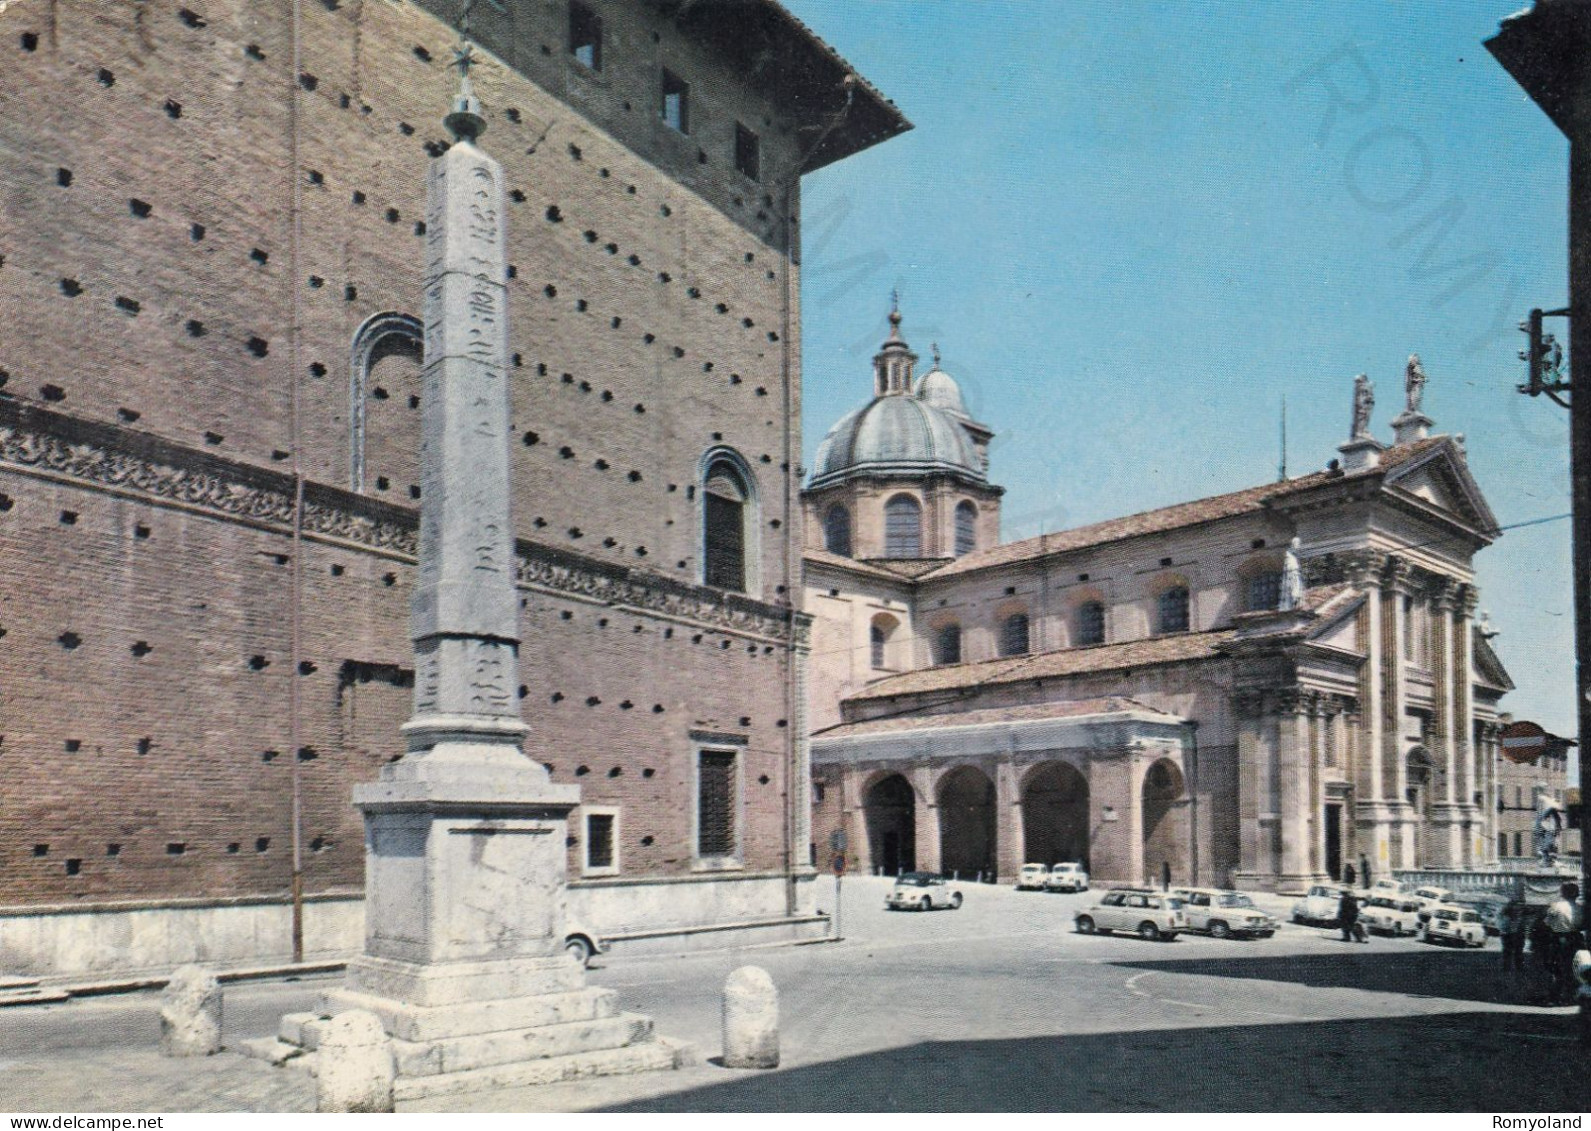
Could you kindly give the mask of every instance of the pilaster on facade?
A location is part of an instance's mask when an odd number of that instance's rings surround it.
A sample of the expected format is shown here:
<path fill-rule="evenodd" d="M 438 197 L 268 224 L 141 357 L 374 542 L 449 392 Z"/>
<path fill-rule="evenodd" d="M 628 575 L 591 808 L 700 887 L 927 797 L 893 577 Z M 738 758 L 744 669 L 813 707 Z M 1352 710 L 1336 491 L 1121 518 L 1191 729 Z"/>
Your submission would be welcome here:
<path fill-rule="evenodd" d="M 1383 762 L 1391 771 L 1392 782 L 1385 790 L 1394 800 L 1406 797 L 1408 787 L 1406 754 L 1403 733 L 1407 711 L 1407 660 L 1410 628 L 1406 611 L 1407 600 L 1414 592 L 1413 572 L 1407 560 L 1389 554 L 1382 578 L 1384 633 L 1381 672 L 1385 698 L 1383 713 Z"/>

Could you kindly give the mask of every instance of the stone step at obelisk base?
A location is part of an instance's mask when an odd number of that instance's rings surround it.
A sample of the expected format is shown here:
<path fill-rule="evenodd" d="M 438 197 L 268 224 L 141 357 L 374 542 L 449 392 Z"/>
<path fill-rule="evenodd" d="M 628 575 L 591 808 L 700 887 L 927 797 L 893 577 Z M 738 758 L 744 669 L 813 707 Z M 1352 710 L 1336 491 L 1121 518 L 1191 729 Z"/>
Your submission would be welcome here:
<path fill-rule="evenodd" d="M 397 1076 L 393 1096 L 401 1101 L 487 1088 L 547 1084 L 584 1077 L 673 1069 L 696 1061 L 694 1046 L 657 1037 L 650 1017 L 622 1011 L 614 991 L 584 985 L 583 972 L 572 958 L 547 959 L 550 984 L 567 987 L 542 994 L 425 1006 L 347 987 L 327 992 L 315 1011 L 283 1016 L 277 1037 L 244 1043 L 247 1054 L 317 1072 L 320 1038 L 331 1015 L 356 1008 L 374 1013 L 392 1039 Z"/>
<path fill-rule="evenodd" d="M 517 697 L 519 627 L 510 485 L 507 301 L 502 169 L 474 143 L 486 126 L 468 78 L 475 54 L 466 37 L 456 54 L 461 90 L 445 123 L 456 142 L 431 162 L 428 173 L 424 286 L 420 537 L 411 619 L 415 674 L 414 714 L 402 728 L 407 752 L 353 792 L 366 826 L 365 952 L 349 963 L 345 986 L 326 994 L 316 1014 L 284 1017 L 277 1039 L 256 1042 L 247 1050 L 270 1060 L 314 1066 L 331 1017 L 356 1009 L 373 1014 L 393 1042 L 396 1101 L 461 1091 L 673 1068 L 687 1061 L 688 1047 L 656 1037 L 650 1019 L 620 1011 L 614 994 L 586 986 L 584 967 L 564 950 L 568 816 L 581 799 L 578 786 L 553 783 L 540 760 L 526 757 Z"/>

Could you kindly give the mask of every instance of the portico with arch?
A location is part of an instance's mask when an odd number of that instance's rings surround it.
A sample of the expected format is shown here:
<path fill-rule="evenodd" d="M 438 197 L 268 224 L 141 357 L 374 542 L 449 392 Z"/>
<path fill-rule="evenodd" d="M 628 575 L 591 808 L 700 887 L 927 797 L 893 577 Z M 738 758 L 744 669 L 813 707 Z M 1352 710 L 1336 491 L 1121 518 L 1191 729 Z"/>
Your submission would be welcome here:
<path fill-rule="evenodd" d="M 1192 734 L 1185 720 L 1120 699 L 1050 704 L 1043 710 L 983 712 L 989 718 L 959 718 L 956 726 L 853 724 L 813 736 L 814 782 L 839 801 L 831 830 L 815 829 L 821 837 L 843 828 L 849 861 L 859 871 L 888 874 L 921 869 L 970 879 L 1011 880 L 1024 863 L 1080 862 L 1102 882 L 1142 883 L 1157 879 L 1166 868 L 1177 882 L 1192 882 L 1193 828 L 1184 759 Z"/>

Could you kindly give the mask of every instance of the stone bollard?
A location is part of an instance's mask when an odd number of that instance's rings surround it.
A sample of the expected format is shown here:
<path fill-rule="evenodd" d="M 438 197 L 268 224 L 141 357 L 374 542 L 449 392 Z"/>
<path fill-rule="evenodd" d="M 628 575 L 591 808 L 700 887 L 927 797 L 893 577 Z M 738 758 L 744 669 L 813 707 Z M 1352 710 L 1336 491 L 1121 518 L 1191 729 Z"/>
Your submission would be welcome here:
<path fill-rule="evenodd" d="M 745 966 L 731 972 L 725 983 L 722 1014 L 724 1066 L 735 1068 L 775 1068 L 779 1065 L 778 1000 L 777 989 L 768 973 L 759 967 Z"/>
<path fill-rule="evenodd" d="M 388 1113 L 394 1110 L 395 1061 L 391 1042 L 375 1014 L 362 1010 L 351 1010 L 337 1015 L 324 1024 L 317 1052 L 317 1111 L 321 1113 Z"/>
<path fill-rule="evenodd" d="M 175 971 L 163 992 L 159 1011 L 162 1054 L 169 1057 L 211 1056 L 221 1049 L 222 992 L 215 976 L 204 967 L 189 964 Z"/>

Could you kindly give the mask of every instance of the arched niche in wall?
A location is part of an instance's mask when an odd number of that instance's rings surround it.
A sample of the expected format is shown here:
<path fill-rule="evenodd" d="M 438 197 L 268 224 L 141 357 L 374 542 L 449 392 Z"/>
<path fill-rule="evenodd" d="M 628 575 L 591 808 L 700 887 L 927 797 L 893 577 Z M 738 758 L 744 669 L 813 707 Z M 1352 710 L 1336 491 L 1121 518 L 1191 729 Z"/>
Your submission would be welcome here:
<path fill-rule="evenodd" d="M 349 488 L 363 494 L 369 483 L 385 482 L 387 491 L 404 492 L 418 480 L 420 370 L 423 354 L 423 327 L 413 315 L 388 311 L 370 316 L 356 330 L 351 345 L 349 399 Z"/>

